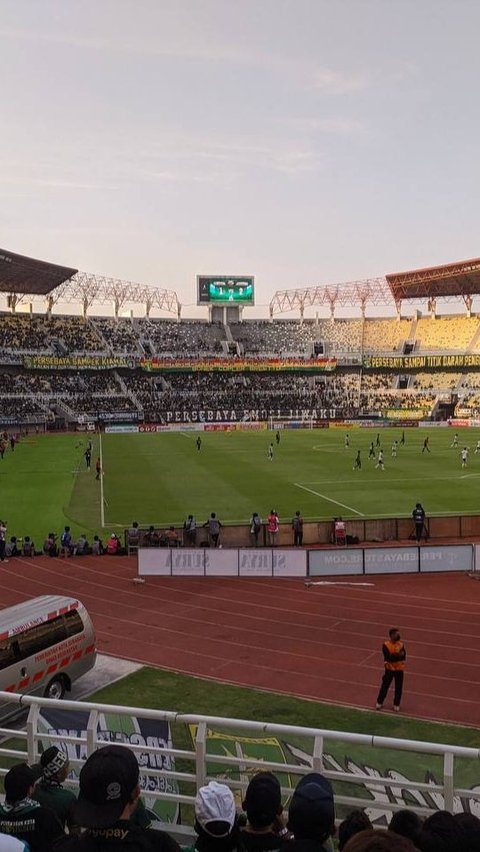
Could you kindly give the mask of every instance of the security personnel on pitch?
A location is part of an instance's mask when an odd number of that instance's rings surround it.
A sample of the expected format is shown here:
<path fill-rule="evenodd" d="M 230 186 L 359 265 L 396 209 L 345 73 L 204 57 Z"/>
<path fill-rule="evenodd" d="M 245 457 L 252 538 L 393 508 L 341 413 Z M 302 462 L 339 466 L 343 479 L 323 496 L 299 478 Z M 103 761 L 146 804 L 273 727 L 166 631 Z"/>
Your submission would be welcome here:
<path fill-rule="evenodd" d="M 415 535 L 417 542 L 420 542 L 421 538 L 425 525 L 425 512 L 421 504 L 417 502 L 415 507 L 412 513 L 412 517 L 415 525 Z"/>
<path fill-rule="evenodd" d="M 398 712 L 400 708 L 403 686 L 406 652 L 403 642 L 402 642 L 398 628 L 391 628 L 389 631 L 389 639 L 383 643 L 382 649 L 384 661 L 385 670 L 377 699 L 376 710 L 382 709 L 385 698 L 393 680 L 395 684 L 393 710 Z"/>

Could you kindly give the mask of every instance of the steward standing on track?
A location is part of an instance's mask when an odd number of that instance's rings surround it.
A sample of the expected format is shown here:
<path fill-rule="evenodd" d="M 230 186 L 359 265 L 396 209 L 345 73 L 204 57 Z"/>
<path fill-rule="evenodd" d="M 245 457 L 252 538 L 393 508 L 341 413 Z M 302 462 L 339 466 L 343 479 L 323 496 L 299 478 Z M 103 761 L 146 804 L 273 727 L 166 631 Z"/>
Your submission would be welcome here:
<path fill-rule="evenodd" d="M 389 631 L 389 639 L 383 643 L 382 650 L 384 659 L 385 671 L 377 699 L 376 709 L 381 710 L 385 699 L 392 681 L 395 682 L 394 702 L 393 707 L 394 711 L 399 712 L 403 687 L 404 674 L 406 655 L 406 651 L 399 632 L 398 628 L 391 628 Z"/>
<path fill-rule="evenodd" d="M 412 513 L 412 517 L 415 525 L 415 538 L 419 543 L 425 526 L 425 512 L 421 504 L 422 503 L 417 503 Z"/>

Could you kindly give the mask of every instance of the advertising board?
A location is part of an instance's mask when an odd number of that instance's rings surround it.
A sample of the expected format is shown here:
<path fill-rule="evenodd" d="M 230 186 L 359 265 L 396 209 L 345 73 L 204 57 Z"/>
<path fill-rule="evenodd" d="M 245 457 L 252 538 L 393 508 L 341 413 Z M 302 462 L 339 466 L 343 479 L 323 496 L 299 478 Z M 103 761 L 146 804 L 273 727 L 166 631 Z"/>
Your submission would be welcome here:
<path fill-rule="evenodd" d="M 393 547 L 391 548 L 379 548 L 365 549 L 365 574 L 415 573 L 419 571 L 418 547 Z"/>
<path fill-rule="evenodd" d="M 308 576 L 345 575 L 358 575 L 363 573 L 363 549 L 351 549 L 341 548 L 333 550 L 317 550 L 309 552 L 308 567 Z"/>
<path fill-rule="evenodd" d="M 473 570 L 473 547 L 470 543 L 464 545 L 442 546 L 425 546 L 420 548 L 420 571 L 425 572 L 463 571 L 465 572 Z"/>

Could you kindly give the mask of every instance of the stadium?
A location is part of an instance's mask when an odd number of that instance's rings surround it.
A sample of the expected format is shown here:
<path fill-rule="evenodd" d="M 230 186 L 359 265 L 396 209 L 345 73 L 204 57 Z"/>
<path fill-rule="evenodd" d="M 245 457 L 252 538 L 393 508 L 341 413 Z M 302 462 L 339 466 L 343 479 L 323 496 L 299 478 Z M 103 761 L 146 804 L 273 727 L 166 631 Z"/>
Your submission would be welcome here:
<path fill-rule="evenodd" d="M 68 691 L 71 655 L 49 667 L 48 698 L 28 698 L 30 739 L 26 753 L 8 743 L 3 755 L 36 756 L 52 742 L 69 751 L 74 770 L 83 763 L 73 744 L 94 723 L 96 745 L 106 738 L 143 743 L 142 752 L 158 755 L 143 781 L 152 819 L 167 822 L 179 841 L 190 835 L 195 788 L 215 778 L 226 780 L 239 796 L 256 770 L 266 766 L 278 772 L 286 797 L 301 766 L 324 771 L 334 783 L 338 817 L 358 803 L 379 826 L 404 807 L 413 805 L 421 817 L 443 808 L 475 813 L 478 797 L 475 778 L 478 667 L 467 660 L 478 614 L 476 565 L 480 525 L 480 320 L 472 308 L 480 290 L 480 259 L 386 275 L 380 278 L 275 292 L 267 319 L 247 319 L 256 294 L 253 275 L 198 275 L 195 291 L 204 319 L 184 319 L 176 293 L 87 273 L 0 249 L 0 286 L 9 306 L 0 319 L 2 472 L 4 546 L 2 607 L 53 592 L 88 606 L 101 653 L 148 667 L 148 682 L 173 691 L 174 711 L 182 710 L 181 690 L 194 675 L 197 705 L 183 716 L 152 699 L 151 721 L 164 733 L 150 747 L 140 710 L 135 717 L 131 706 L 149 707 L 147 682 L 101 704 L 85 704 L 91 722 L 75 721 L 76 702 L 65 701 L 65 724 L 48 703 Z M 373 708 L 378 681 L 378 642 L 385 620 L 402 623 L 411 651 L 403 727 L 387 713 L 364 724 L 351 708 Z M 263 708 L 243 715 L 268 721 L 239 722 L 237 689 L 246 690 L 247 707 Z M 292 704 L 293 725 L 268 708 L 272 697 Z M 7 707 L 31 680 L 25 667 L 22 681 L 4 685 Z M 204 693 L 218 689 L 221 712 L 201 711 Z M 434 743 L 436 722 L 468 726 L 448 729 L 448 747 Z M 427 514 L 416 542 L 413 510 L 420 501 Z M 431 636 L 445 654 L 436 666 L 427 658 Z M 394 788 L 394 766 L 403 772 L 401 792 Z M 94 541 L 104 542 L 105 557 L 92 550 Z M 323 723 L 309 721 L 309 701 Z M 53 530 L 53 553 L 46 547 Z M 254 534 L 253 513 L 261 524 Z"/>

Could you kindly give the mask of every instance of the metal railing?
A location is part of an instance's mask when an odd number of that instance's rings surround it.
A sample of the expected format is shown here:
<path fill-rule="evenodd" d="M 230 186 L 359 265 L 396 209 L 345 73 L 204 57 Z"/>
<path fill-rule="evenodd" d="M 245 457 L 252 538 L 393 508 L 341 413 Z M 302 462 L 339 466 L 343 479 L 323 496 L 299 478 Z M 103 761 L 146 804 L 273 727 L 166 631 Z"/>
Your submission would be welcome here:
<path fill-rule="evenodd" d="M 147 790 L 151 798 L 193 806 L 197 788 L 216 778 L 243 795 L 252 773 L 261 770 L 270 770 L 281 775 L 285 800 L 290 796 L 300 776 L 312 771 L 322 772 L 334 785 L 337 810 L 339 806 L 362 808 L 385 815 L 407 807 L 424 816 L 442 807 L 451 812 L 479 806 L 480 788 L 468 789 L 455 781 L 460 761 L 479 763 L 480 749 L 346 732 L 148 709 L 87 702 L 59 701 L 0 692 L 0 704 L 7 702 L 29 711 L 24 730 L 0 727 L 0 775 L 5 775 L 13 760 L 37 763 L 41 749 L 54 742 L 70 750 L 74 747 L 79 756 L 69 762 L 77 772 L 88 755 L 106 742 L 99 723 L 103 714 L 167 723 L 171 732 L 164 747 L 150 746 L 137 734 L 114 739 L 133 749 L 139 758 L 141 777 L 167 780 L 163 789 Z M 376 760 L 385 760 L 385 749 L 394 767 L 394 753 L 415 753 L 422 756 L 422 765 L 429 754 L 441 779 L 429 777 L 425 781 L 409 779 L 392 769 L 384 772 L 372 770 Z M 41 713 L 61 710 L 89 713 L 85 731 L 48 733 L 39 723 Z M 244 753 L 239 743 L 258 744 L 267 739 L 271 742 L 283 743 L 285 763 L 279 759 L 266 759 Z M 367 765 L 349 758 L 342 762 L 331 754 L 340 748 L 368 755 Z M 235 745 L 216 754 L 208 750 L 210 742 L 223 736 Z M 20 750 L 7 741 L 12 738 L 25 740 L 25 750 Z M 465 807 L 458 804 L 468 802 Z"/>

